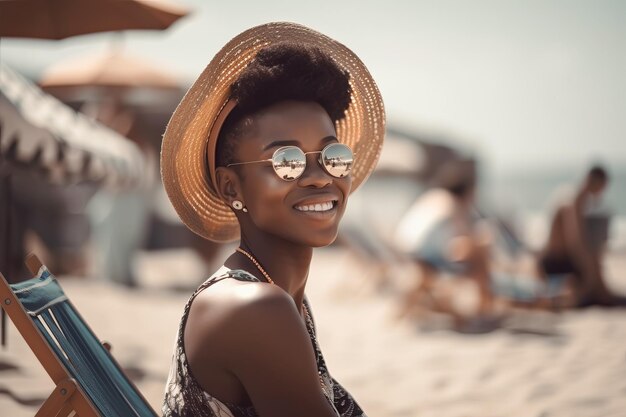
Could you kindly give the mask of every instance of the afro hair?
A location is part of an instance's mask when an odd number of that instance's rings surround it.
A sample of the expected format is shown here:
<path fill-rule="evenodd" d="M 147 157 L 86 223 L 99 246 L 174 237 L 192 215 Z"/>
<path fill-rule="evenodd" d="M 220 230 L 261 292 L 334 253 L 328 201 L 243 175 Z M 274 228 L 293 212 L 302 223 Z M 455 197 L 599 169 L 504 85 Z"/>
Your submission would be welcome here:
<path fill-rule="evenodd" d="M 224 166 L 233 161 L 236 141 L 252 123 L 251 116 L 263 109 L 276 103 L 287 100 L 316 102 L 324 108 L 334 123 L 344 118 L 351 99 L 350 77 L 348 72 L 340 68 L 332 58 L 317 47 L 285 41 L 261 49 L 235 82 L 231 86 L 231 99 L 237 100 L 237 105 L 227 118 L 219 135 L 216 152 L 217 166 Z"/>

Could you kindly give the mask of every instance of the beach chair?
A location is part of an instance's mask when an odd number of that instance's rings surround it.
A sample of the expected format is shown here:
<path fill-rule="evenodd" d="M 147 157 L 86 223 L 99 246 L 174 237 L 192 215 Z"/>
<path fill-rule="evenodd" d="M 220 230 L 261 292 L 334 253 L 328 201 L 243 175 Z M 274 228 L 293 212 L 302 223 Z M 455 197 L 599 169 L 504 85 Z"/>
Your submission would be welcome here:
<path fill-rule="evenodd" d="M 2 307 L 54 382 L 56 387 L 37 413 L 35 417 L 66 417 L 71 416 L 86 417 L 153 417 L 158 416 L 134 385 L 125 375 L 107 348 L 100 342 L 69 300 L 54 277 L 35 255 L 29 255 L 26 264 L 35 278 L 11 285 L 0 273 L 0 298 Z"/>

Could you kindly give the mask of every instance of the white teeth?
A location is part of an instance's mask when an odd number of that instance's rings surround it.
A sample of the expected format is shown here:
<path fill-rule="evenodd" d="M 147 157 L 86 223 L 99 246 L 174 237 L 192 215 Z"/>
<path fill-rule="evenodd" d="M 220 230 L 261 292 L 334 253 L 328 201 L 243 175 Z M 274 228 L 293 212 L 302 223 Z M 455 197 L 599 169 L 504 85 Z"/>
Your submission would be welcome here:
<path fill-rule="evenodd" d="M 300 211 L 311 211 L 322 212 L 327 211 L 332 209 L 334 205 L 332 201 L 321 203 L 306 205 L 296 206 L 295 208 Z"/>

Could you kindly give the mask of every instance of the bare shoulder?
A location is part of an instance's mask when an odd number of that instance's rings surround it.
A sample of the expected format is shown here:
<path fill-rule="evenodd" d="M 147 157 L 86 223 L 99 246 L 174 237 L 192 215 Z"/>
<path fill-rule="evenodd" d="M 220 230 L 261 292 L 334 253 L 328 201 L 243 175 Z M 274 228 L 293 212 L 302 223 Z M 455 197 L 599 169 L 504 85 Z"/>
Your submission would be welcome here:
<path fill-rule="evenodd" d="M 232 279 L 227 279 L 200 293 L 192 303 L 192 308 L 190 313 L 200 318 L 208 315 L 212 318 L 217 317 L 222 319 L 235 320 L 247 318 L 252 319 L 259 314 L 264 315 L 292 310 L 297 313 L 295 304 L 290 296 L 279 287 L 261 282 L 243 282 Z"/>
<path fill-rule="evenodd" d="M 232 279 L 228 279 L 213 285 L 200 293 L 193 302 L 189 315 L 186 328 L 186 343 L 205 346 L 212 346 L 229 352 L 236 346 L 255 342 L 255 339 L 275 325 L 288 334 L 290 328 L 289 323 L 301 323 L 299 313 L 293 300 L 289 295 L 279 287 L 265 283 L 253 282 L 242 282 Z M 190 327 L 193 331 L 189 332 Z"/>

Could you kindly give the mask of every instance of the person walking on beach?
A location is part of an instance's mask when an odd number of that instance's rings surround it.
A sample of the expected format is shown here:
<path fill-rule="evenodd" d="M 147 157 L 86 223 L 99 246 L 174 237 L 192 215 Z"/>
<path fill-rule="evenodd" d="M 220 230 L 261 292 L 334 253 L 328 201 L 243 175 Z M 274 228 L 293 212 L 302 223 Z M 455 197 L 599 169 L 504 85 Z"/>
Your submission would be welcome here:
<path fill-rule="evenodd" d="M 162 143 L 161 170 L 166 192 L 182 221 L 195 233 L 218 243 L 239 239 L 238 248 L 225 260 L 224 265 L 197 289 L 187 304 L 181 321 L 163 406 L 164 416 L 227 417 L 355 417 L 366 416 L 354 399 L 329 373 L 317 341 L 311 309 L 305 294 L 313 248 L 333 243 L 349 196 L 373 171 L 383 142 L 385 117 L 382 100 L 373 79 L 360 59 L 345 46 L 311 29 L 293 23 L 271 23 L 247 30 L 230 41 L 213 59 L 183 99 L 170 120 Z"/>
<path fill-rule="evenodd" d="M 603 305 L 625 304 L 623 297 L 619 297 L 611 293 L 605 282 L 602 270 L 602 256 L 608 233 L 608 216 L 604 215 L 604 221 L 591 226 L 587 212 L 590 202 L 598 199 L 604 191 L 608 184 L 609 178 L 607 171 L 601 166 L 595 166 L 590 169 L 573 197 L 559 205 L 552 217 L 548 239 L 539 257 L 539 263 L 545 275 L 560 274 L 570 275 L 576 296 L 578 306 L 584 306 L 596 304 Z"/>

